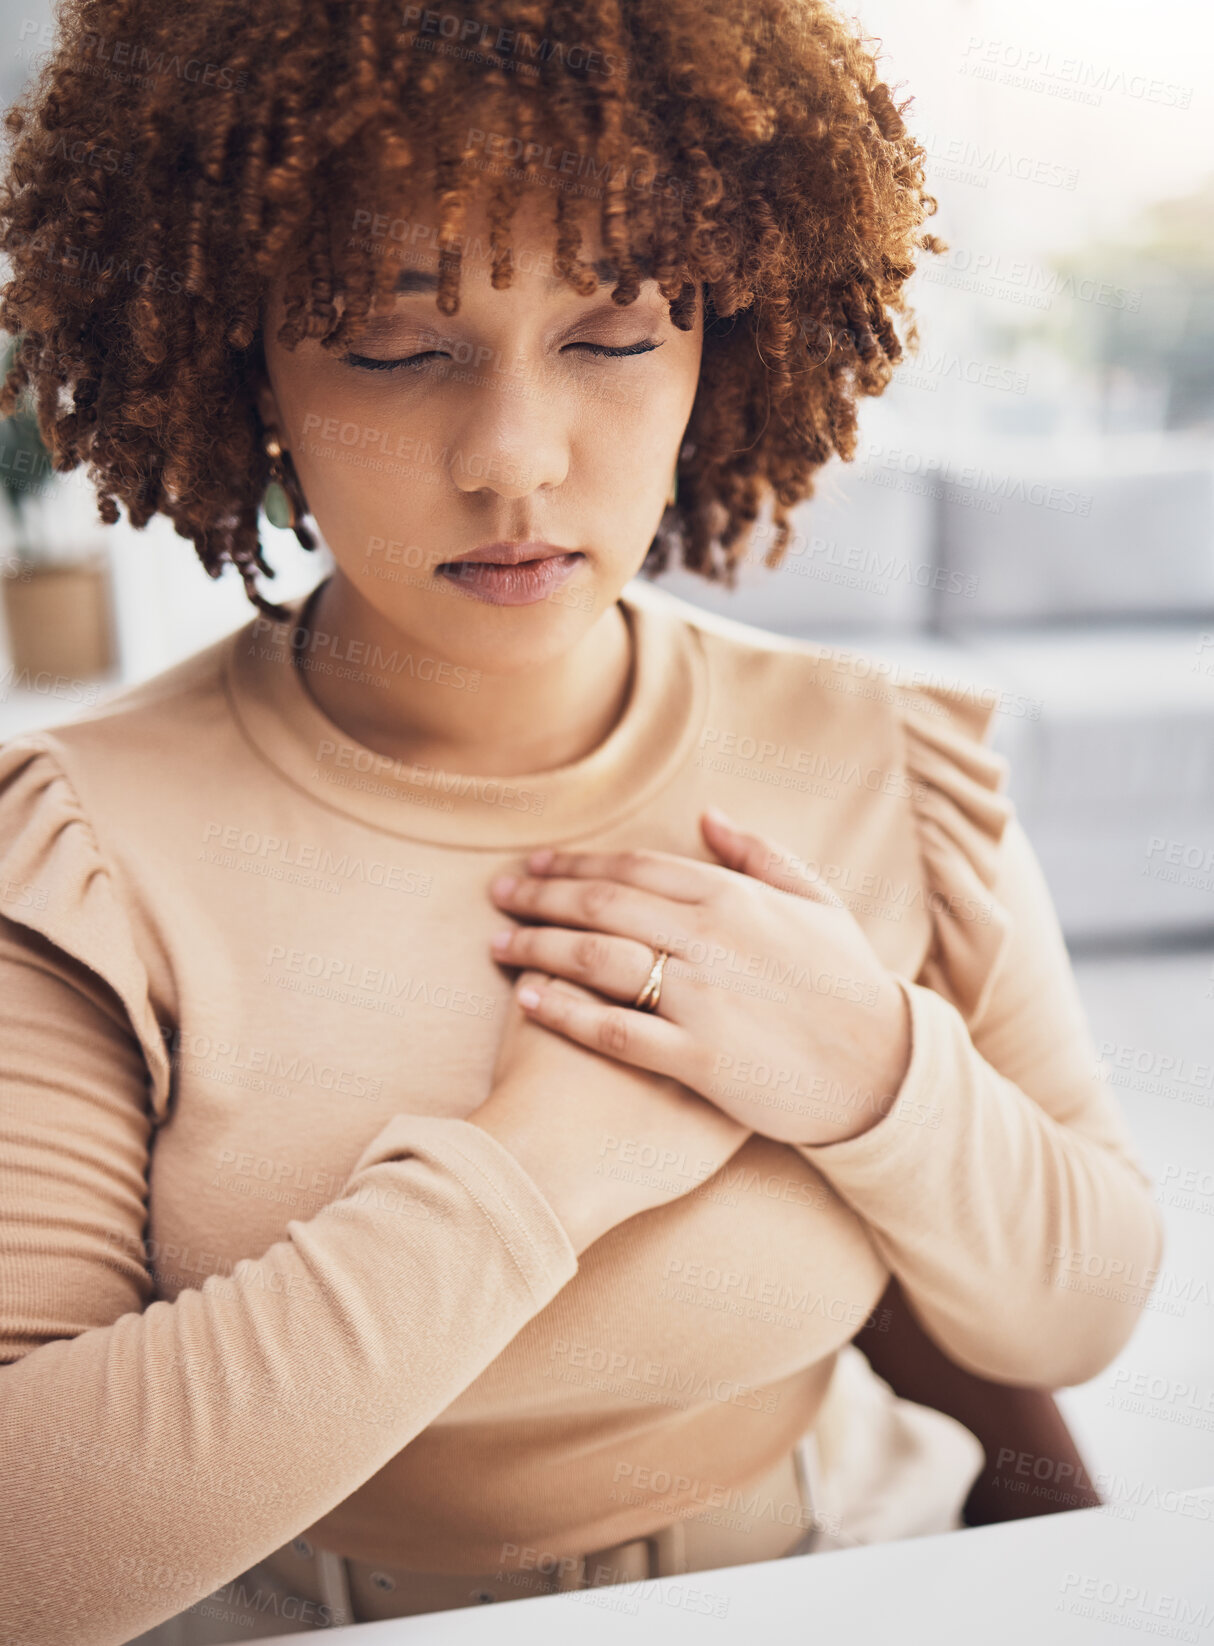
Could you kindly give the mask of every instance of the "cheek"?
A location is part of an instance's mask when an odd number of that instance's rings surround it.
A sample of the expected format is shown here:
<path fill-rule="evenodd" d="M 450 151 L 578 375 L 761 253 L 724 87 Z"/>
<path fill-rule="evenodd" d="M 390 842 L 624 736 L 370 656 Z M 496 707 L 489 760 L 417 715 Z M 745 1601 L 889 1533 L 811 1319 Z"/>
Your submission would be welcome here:
<path fill-rule="evenodd" d="M 651 374 L 615 388 L 619 398 L 614 406 L 607 397 L 608 412 L 597 411 L 588 419 L 583 472 L 594 477 L 595 487 L 616 487 L 616 507 L 626 507 L 635 500 L 644 514 L 656 499 L 664 498 L 694 400 L 698 379 L 698 354 L 677 369 Z"/>
<path fill-rule="evenodd" d="M 332 549 L 356 561 L 373 555 L 381 539 L 402 537 L 404 520 L 419 528 L 431 517 L 451 485 L 442 463 L 443 439 L 416 427 L 406 408 L 381 396 L 360 392 L 361 384 L 326 384 L 324 388 L 308 387 L 294 406 L 292 450 L 296 468 L 311 510 Z"/>

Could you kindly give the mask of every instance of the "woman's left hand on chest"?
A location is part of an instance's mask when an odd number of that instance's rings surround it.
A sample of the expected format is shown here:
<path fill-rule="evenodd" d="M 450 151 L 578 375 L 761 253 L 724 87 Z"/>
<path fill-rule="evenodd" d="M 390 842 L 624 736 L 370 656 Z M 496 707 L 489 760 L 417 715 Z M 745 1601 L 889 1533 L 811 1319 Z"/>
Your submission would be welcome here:
<path fill-rule="evenodd" d="M 525 971 L 518 996 L 529 1017 L 603 1054 L 677 1079 L 755 1131 L 782 1142 L 828 1143 L 864 1133 L 887 1112 L 904 1078 L 910 1055 L 910 1021 L 902 990 L 843 901 L 787 848 L 716 818 L 711 810 L 703 814 L 702 832 L 719 865 L 659 851 L 532 853 L 523 876 L 498 876 L 489 888 L 496 907 L 524 922 L 493 941 L 494 958 Z M 656 1012 L 634 1006 L 661 949 L 667 952 Z"/>

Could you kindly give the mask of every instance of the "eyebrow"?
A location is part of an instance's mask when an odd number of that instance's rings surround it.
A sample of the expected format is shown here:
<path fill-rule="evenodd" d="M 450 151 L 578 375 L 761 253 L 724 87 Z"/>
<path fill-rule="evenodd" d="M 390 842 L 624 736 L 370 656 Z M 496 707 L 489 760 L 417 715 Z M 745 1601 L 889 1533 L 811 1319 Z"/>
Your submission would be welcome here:
<path fill-rule="evenodd" d="M 438 287 L 438 277 L 436 273 L 420 269 L 404 269 L 399 274 L 393 289 L 396 295 L 413 295 L 435 293 Z M 615 283 L 618 273 L 616 264 L 609 258 L 600 258 L 591 265 L 597 277 L 599 286 Z M 550 292 L 562 287 L 569 289 L 565 280 L 561 276 L 552 275 L 544 283 Z M 639 259 L 636 263 L 642 278 L 650 278 L 650 266 L 647 259 Z"/>

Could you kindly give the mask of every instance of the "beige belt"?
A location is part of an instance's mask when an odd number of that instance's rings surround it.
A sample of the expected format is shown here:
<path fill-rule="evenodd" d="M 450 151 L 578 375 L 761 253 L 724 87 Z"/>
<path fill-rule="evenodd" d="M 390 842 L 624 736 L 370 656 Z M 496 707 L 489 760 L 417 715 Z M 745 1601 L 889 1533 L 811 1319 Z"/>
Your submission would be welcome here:
<path fill-rule="evenodd" d="M 291 1602 L 294 1615 L 310 1614 L 310 1626 L 367 1622 L 564 1591 L 585 1589 L 779 1558 L 811 1549 L 816 1534 L 811 1482 L 814 1461 L 804 1442 L 787 1452 L 761 1479 L 738 1487 L 733 1505 L 685 1517 L 651 1534 L 576 1556 L 546 1559 L 529 1550 L 518 1568 L 485 1574 L 431 1573 L 366 1563 L 315 1546 L 308 1538 L 296 1538 L 253 1567 L 247 1577 L 260 1583 L 271 1581 Z"/>

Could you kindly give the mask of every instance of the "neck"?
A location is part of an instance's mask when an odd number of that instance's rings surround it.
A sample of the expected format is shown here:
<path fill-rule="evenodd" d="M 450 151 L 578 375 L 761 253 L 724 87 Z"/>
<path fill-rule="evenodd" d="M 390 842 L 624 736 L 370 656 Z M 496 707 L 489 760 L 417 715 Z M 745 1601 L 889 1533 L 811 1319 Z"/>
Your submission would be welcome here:
<path fill-rule="evenodd" d="M 424 763 L 450 771 L 506 777 L 564 767 L 588 754 L 606 738 L 623 712 L 633 673 L 632 641 L 622 607 L 614 602 L 570 651 L 525 671 L 505 675 L 479 673 L 477 690 L 455 689 L 451 681 L 469 676 L 436 669 L 434 678 L 419 678 L 420 670 L 384 675 L 371 662 L 359 669 L 354 648 L 365 647 L 364 655 L 418 652 L 415 645 L 367 602 L 341 573 L 335 570 L 311 605 L 311 625 L 350 667 L 343 671 L 307 666 L 307 650 L 301 658 L 305 688 L 327 718 L 356 743 L 403 761 Z"/>

